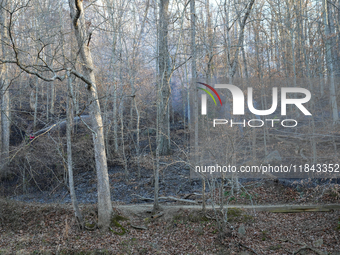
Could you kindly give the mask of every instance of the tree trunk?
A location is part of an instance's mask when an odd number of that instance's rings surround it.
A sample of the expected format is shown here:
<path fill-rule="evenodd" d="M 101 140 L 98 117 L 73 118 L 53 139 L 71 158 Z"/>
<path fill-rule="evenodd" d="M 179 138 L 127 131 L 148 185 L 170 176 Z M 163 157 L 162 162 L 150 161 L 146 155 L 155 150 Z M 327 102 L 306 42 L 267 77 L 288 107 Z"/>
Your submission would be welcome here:
<path fill-rule="evenodd" d="M 7 165 L 9 157 L 9 149 L 10 127 L 10 103 L 8 75 L 7 64 L 3 64 L 0 71 L 1 101 L 1 155 L 0 176 L 6 176 L 8 172 Z M 0 13 L 1 17 L 0 16 L 1 28 L 1 38 L 2 42 L 6 42 L 8 41 L 6 9 L 1 7 Z M 7 51 L 4 43 L 2 43 L 2 57 L 5 58 L 7 54 Z M 4 4 L 4 6 L 8 6 L 7 0 Z"/>
<path fill-rule="evenodd" d="M 134 95 L 134 101 L 135 109 L 137 117 L 136 130 L 136 147 L 137 163 L 138 179 L 142 178 L 141 177 L 140 157 L 140 115 L 136 100 L 136 98 Z"/>
<path fill-rule="evenodd" d="M 47 98 L 46 110 L 47 118 L 47 122 L 49 122 L 49 115 L 51 112 L 53 118 L 54 113 L 55 95 L 55 85 L 54 81 L 51 82 L 47 85 L 49 86 L 50 84 L 50 89 L 48 86 L 46 90 Z M 51 67 L 53 66 L 53 57 L 49 57 L 47 60 Z M 49 56 L 52 56 L 52 48 L 49 44 L 48 50 L 49 52 Z M 61 19 L 60 20 L 61 22 Z"/>
<path fill-rule="evenodd" d="M 1 109 L 1 142 L 1 159 L 0 172 L 4 176 L 6 176 L 8 172 L 7 166 L 9 159 L 9 149 L 10 127 L 10 100 L 8 87 L 9 85 L 7 77 L 7 70 L 4 71 L 6 72 L 1 74 L 1 92 L 2 96 Z"/>
<path fill-rule="evenodd" d="M 169 113 L 168 106 L 169 108 L 170 88 L 170 62 L 168 48 L 168 30 L 169 14 L 168 12 L 169 0 L 160 0 L 159 5 L 160 10 L 159 11 L 159 96 L 158 105 L 159 133 L 160 138 L 159 141 L 159 151 L 160 155 L 165 155 L 169 154 L 170 149 L 170 145 L 168 137 L 168 131 Z"/>
<path fill-rule="evenodd" d="M 37 123 L 37 119 L 38 103 L 38 99 L 39 87 L 38 89 L 39 81 L 39 77 L 36 77 L 35 92 L 34 110 L 34 116 L 33 131 L 35 131 Z"/>
<path fill-rule="evenodd" d="M 115 1 L 111 0 L 106 0 L 105 2 L 108 8 L 108 17 L 109 23 L 113 32 L 112 39 L 112 45 L 111 52 L 110 65 L 109 70 L 113 86 L 113 88 L 109 87 L 108 90 L 109 95 L 113 89 L 112 113 L 113 125 L 113 131 L 114 149 L 113 147 L 114 154 L 118 153 L 118 128 L 117 101 L 117 89 L 116 74 L 115 57 L 116 53 L 117 37 L 117 31 L 120 27 L 119 20 L 116 24 L 115 17 L 115 11 L 117 7 L 115 5 Z M 106 144 L 108 145 L 108 136 L 109 130 L 107 130 L 106 140 L 107 140 Z M 110 153 L 110 151 L 108 147 L 107 149 L 108 153 Z M 112 155 L 112 154 L 108 154 L 108 156 Z"/>
<path fill-rule="evenodd" d="M 103 126 L 100 107 L 98 97 L 91 52 L 87 44 L 88 41 L 84 13 L 83 2 L 80 0 L 73 1 L 69 0 L 69 4 L 71 12 L 71 16 L 78 45 L 79 51 L 83 66 L 84 76 L 92 83 L 87 85 L 88 96 L 90 103 L 90 113 L 92 120 L 93 137 L 95 157 L 98 184 L 97 188 L 98 192 L 98 226 L 105 229 L 109 227 L 112 211 L 109 181 L 104 137 Z"/>
<path fill-rule="evenodd" d="M 326 60 L 329 71 L 330 79 L 330 97 L 331 107 L 333 118 L 333 123 L 337 123 L 339 120 L 336 95 L 335 87 L 334 74 L 333 65 L 333 61 L 331 49 L 330 26 L 329 24 L 328 9 L 328 2 L 327 0 L 323 0 L 324 14 L 325 35 L 326 39 Z"/>
<path fill-rule="evenodd" d="M 123 116 L 124 110 L 124 98 L 122 98 L 121 101 L 120 106 L 120 110 L 119 114 L 121 125 L 121 137 L 122 155 L 124 163 L 124 168 L 126 182 L 128 179 L 128 174 L 129 176 L 127 161 L 125 150 L 125 146 L 124 131 L 124 114 Z"/>
<path fill-rule="evenodd" d="M 71 199 L 76 219 L 77 219 L 79 224 L 80 224 L 81 228 L 84 228 L 84 224 L 82 215 L 79 209 L 77 200 L 74 186 L 73 173 L 72 147 L 71 140 L 71 133 L 73 125 L 71 123 L 73 119 L 73 114 L 72 99 L 73 95 L 72 90 L 72 79 L 70 73 L 68 73 L 68 87 L 67 108 L 67 122 L 66 126 L 67 146 L 67 164 L 69 180 L 69 186 Z"/>
<path fill-rule="evenodd" d="M 233 60 L 231 62 L 230 60 L 228 61 L 229 65 L 229 71 L 228 69 L 229 79 L 229 83 L 231 83 L 233 82 L 233 78 L 236 72 L 236 68 L 238 63 L 238 59 L 239 51 L 242 45 L 243 45 L 244 37 L 244 29 L 246 25 L 246 22 L 249 16 L 255 1 L 256 0 L 250 0 L 249 5 L 248 3 L 247 8 L 244 16 L 240 24 L 239 36 L 237 45 Z M 227 35 L 229 35 L 229 27 L 227 27 Z M 226 13 L 227 17 L 228 18 L 229 18 L 228 13 Z M 229 49 L 230 49 L 231 45 L 228 45 Z M 229 12 L 229 9 L 225 11 Z M 229 51 L 228 53 L 230 53 L 230 50 Z M 227 43 L 230 44 L 230 43 L 231 42 Z"/>

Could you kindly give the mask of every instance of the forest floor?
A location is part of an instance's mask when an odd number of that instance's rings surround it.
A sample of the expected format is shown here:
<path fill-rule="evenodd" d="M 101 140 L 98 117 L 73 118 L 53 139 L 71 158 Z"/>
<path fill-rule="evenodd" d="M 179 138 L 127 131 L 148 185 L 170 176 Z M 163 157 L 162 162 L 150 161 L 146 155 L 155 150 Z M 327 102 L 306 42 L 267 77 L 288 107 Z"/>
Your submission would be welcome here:
<path fill-rule="evenodd" d="M 186 206 L 178 202 L 172 202 L 162 203 L 164 215 L 153 220 L 150 207 L 145 204 L 123 205 L 122 201 L 113 203 L 116 218 L 112 223 L 111 231 L 90 230 L 81 230 L 77 227 L 70 204 L 42 204 L 35 202 L 28 203 L 6 199 L 0 199 L 0 254 L 245 254 L 340 254 L 340 210 L 332 210 L 325 212 L 280 213 L 267 212 L 248 209 L 229 208 L 234 204 L 291 204 L 299 205 L 316 203 L 321 204 L 335 204 L 339 202 L 338 185 L 330 185 L 330 189 L 323 189 L 300 187 L 288 187 L 279 182 L 269 180 L 243 183 L 247 190 L 247 195 L 242 191 L 229 198 L 228 221 L 224 227 L 219 227 L 221 223 L 219 215 L 215 214 L 213 210 L 208 209 L 206 214 L 202 214 L 200 210 L 189 209 L 200 206 Z M 81 204 L 81 209 L 85 218 L 87 228 L 92 228 L 96 218 L 96 208 L 94 204 Z"/>
<path fill-rule="evenodd" d="M 340 254 L 340 210 L 336 209 L 321 212 L 277 213 L 237 207 L 241 205 L 253 206 L 278 205 L 316 205 L 339 204 L 340 198 L 340 185 L 335 181 L 317 179 L 308 180 L 280 179 L 276 180 L 266 179 L 241 179 L 238 193 L 229 182 L 224 185 L 223 202 L 228 205 L 227 222 L 223 226 L 221 222 L 221 214 L 211 209 L 212 205 L 219 207 L 221 191 L 208 185 L 206 191 L 207 211 L 205 215 L 198 209 L 202 202 L 202 186 L 200 180 L 190 179 L 189 169 L 183 162 L 186 156 L 179 150 L 169 157 L 163 157 L 161 161 L 160 184 L 159 196 L 169 198 L 162 199 L 161 204 L 164 214 L 157 218 L 152 218 L 151 205 L 154 192 L 152 154 L 146 150 L 141 163 L 141 179 L 137 177 L 135 160 L 132 155 L 128 169 L 130 173 L 127 181 L 121 164 L 111 164 L 109 171 L 111 194 L 115 215 L 111 230 L 101 231 L 95 227 L 97 221 L 96 204 L 97 200 L 96 177 L 95 171 L 77 170 L 75 174 L 75 186 L 78 200 L 85 219 L 87 229 L 79 229 L 75 220 L 67 186 L 63 183 L 64 179 L 47 189 L 40 188 L 41 183 L 30 182 L 25 188 L 18 177 L 12 182 L 0 184 L 0 195 L 7 198 L 0 198 L 0 254 L 241 254 L 245 255 L 258 254 Z M 286 151 L 293 153 L 291 143 L 280 145 L 280 153 L 287 155 Z M 39 141 L 28 149 L 32 158 L 34 150 L 39 154 Z M 171 201 L 171 198 L 192 200 L 190 205 L 176 201 Z M 183 139 L 181 130 L 174 130 L 179 133 L 175 143 L 180 144 Z M 329 145 L 326 155 L 333 155 L 332 149 Z M 273 142 L 272 148 L 268 145 L 271 151 L 279 149 Z M 264 153 L 259 150 L 257 154 L 264 157 Z M 310 145 L 306 142 L 305 149 Z M 144 148 L 150 148 L 147 143 Z"/>

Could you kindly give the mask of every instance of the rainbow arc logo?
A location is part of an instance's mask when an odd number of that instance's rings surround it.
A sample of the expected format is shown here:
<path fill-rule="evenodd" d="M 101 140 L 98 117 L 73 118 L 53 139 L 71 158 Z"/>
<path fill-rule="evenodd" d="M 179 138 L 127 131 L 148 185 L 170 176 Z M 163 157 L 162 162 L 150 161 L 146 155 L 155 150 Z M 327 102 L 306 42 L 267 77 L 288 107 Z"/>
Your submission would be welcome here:
<path fill-rule="evenodd" d="M 202 94 L 202 105 L 201 107 L 202 115 L 206 115 L 207 108 L 206 106 L 207 102 L 206 98 L 206 94 Z M 209 85 L 201 82 L 196 82 L 198 83 L 205 86 L 211 90 L 217 97 L 218 98 L 221 105 L 221 106 L 223 105 L 221 99 L 219 95 L 215 89 Z M 200 89 L 206 92 L 213 100 L 216 106 L 217 106 L 217 103 L 214 97 L 210 91 L 206 89 L 198 87 L 198 89 Z"/>

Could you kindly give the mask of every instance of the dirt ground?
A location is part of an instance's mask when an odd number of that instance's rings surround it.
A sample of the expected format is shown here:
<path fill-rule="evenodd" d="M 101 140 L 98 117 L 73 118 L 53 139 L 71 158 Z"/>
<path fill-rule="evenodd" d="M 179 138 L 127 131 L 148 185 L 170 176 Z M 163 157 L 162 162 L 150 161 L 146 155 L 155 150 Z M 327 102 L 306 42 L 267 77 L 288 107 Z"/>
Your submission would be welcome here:
<path fill-rule="evenodd" d="M 186 206 L 172 203 L 162 204 L 164 214 L 156 219 L 152 218 L 151 207 L 144 204 L 126 205 L 114 204 L 115 217 L 112 223 L 111 231 L 89 230 L 79 230 L 73 216 L 71 205 L 67 204 L 47 204 L 27 203 L 9 200 L 0 199 L 0 214 L 1 218 L 0 231 L 0 254 L 245 254 L 340 254 L 340 211 L 291 213 L 275 213 L 233 208 L 229 209 L 227 215 L 228 221 L 223 228 L 219 213 L 215 215 L 214 210 L 207 210 L 205 215 L 199 210 L 190 209 Z M 81 209 L 85 217 L 87 229 L 91 229 L 96 221 L 96 207 L 92 205 L 81 205 Z"/>
<path fill-rule="evenodd" d="M 67 187 L 62 185 L 47 191 L 30 190 L 25 195 L 21 190 L 20 182 L 8 185 L 8 190 L 13 190 L 8 199 L 0 199 L 0 254 L 236 254 L 250 255 L 255 254 L 336 254 L 340 255 L 340 210 L 329 210 L 321 212 L 278 213 L 231 207 L 240 205 L 311 205 L 339 204 L 340 196 L 340 186 L 334 182 L 321 182 L 301 180 L 295 182 L 291 180 L 252 180 L 242 181 L 240 192 L 233 192 L 229 186 L 225 187 L 223 201 L 230 206 L 224 218 L 227 222 L 223 224 L 222 215 L 210 209 L 205 213 L 199 211 L 202 199 L 201 181 L 188 178 L 190 171 L 180 164 L 172 164 L 163 158 L 164 167 L 161 173 L 160 196 L 168 196 L 195 201 L 196 205 L 183 204 L 166 199 L 160 200 L 164 215 L 153 219 L 151 207 L 140 197 L 153 198 L 152 169 L 150 159 L 146 156 L 139 181 L 135 172 L 131 172 L 129 181 L 125 181 L 122 167 L 114 167 L 109 170 L 111 193 L 115 213 L 110 230 L 102 231 L 96 228 L 97 217 L 96 208 L 96 176 L 94 171 L 79 172 L 75 179 L 76 192 L 85 220 L 86 229 L 79 229 L 74 218 Z M 207 204 L 209 208 L 220 201 L 219 190 L 207 190 Z"/>

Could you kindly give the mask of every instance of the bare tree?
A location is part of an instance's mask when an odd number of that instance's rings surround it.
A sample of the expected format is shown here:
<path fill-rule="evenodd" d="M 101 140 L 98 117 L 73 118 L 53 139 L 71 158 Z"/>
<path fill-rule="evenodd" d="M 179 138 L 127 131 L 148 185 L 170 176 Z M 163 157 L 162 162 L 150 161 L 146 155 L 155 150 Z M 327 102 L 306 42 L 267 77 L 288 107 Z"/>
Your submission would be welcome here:
<path fill-rule="evenodd" d="M 169 122 L 169 110 L 168 112 L 170 93 L 170 85 L 169 81 L 170 77 L 170 64 L 168 48 L 168 23 L 169 15 L 168 10 L 169 4 L 169 0 L 159 0 L 159 15 L 158 50 L 159 54 L 158 58 L 159 70 L 158 76 L 157 99 L 157 130 L 156 141 L 157 145 L 156 150 L 156 167 L 154 176 L 155 176 L 154 204 L 154 211 L 160 210 L 159 209 L 158 193 L 159 189 L 159 156 L 163 155 L 168 153 L 170 149 L 170 145 L 166 136 L 168 127 L 167 123 Z"/>
<path fill-rule="evenodd" d="M 337 103 L 335 87 L 334 75 L 333 60 L 331 48 L 330 28 L 329 19 L 330 19 L 329 14 L 328 2 L 327 0 L 323 0 L 324 14 L 324 25 L 325 29 L 326 45 L 326 60 L 329 71 L 330 79 L 330 97 L 331 107 L 333 118 L 333 122 L 336 123 L 339 121 L 339 117 Z"/>
<path fill-rule="evenodd" d="M 75 216 L 81 228 L 84 228 L 84 223 L 82 215 L 79 209 L 78 202 L 77 200 L 74 186 L 73 171 L 72 149 L 71 132 L 73 126 L 71 122 L 73 118 L 73 103 L 72 82 L 72 78 L 69 72 L 68 71 L 67 78 L 68 87 L 67 106 L 67 123 L 66 127 L 67 147 L 67 164 L 69 181 L 69 185 L 70 193 L 72 204 L 74 210 Z"/>
<path fill-rule="evenodd" d="M 164 155 L 169 153 L 170 147 L 169 139 L 167 138 L 168 130 L 169 117 L 169 113 L 168 106 L 169 108 L 170 90 L 170 78 L 171 70 L 169 53 L 168 44 L 168 39 L 169 7 L 169 0 L 159 0 L 159 57 L 158 61 L 159 65 L 158 96 L 158 110 L 159 140 L 157 145 L 160 155 Z"/>
<path fill-rule="evenodd" d="M 69 0 L 69 4 L 71 12 L 71 16 L 78 45 L 80 56 L 82 60 L 84 74 L 89 80 L 90 84 L 87 84 L 87 89 L 90 102 L 90 114 L 92 119 L 93 137 L 98 185 L 98 225 L 102 228 L 109 228 L 112 211 L 108 173 L 103 127 L 100 107 L 98 99 L 98 95 L 91 52 L 87 43 L 89 38 L 88 37 L 85 21 L 83 2 L 80 0 L 73 1 Z"/>
<path fill-rule="evenodd" d="M 229 83 L 231 83 L 232 84 L 234 76 L 236 72 L 238 63 L 239 50 L 240 50 L 243 44 L 244 38 L 244 33 L 246 24 L 251 11 L 254 4 L 255 0 L 250 0 L 247 4 L 246 6 L 244 15 L 240 23 L 240 27 L 238 33 L 238 41 L 236 46 L 236 50 L 233 55 L 233 59 L 231 59 L 231 42 L 229 41 L 227 42 L 228 46 L 228 55 L 227 53 L 228 69 Z M 227 0 L 226 0 L 224 4 L 225 6 L 226 17 L 227 21 L 226 26 L 227 24 L 227 35 L 229 38 L 229 31 L 232 27 L 228 25 L 229 23 L 229 17 L 230 5 L 228 6 L 229 8 L 227 8 Z M 241 13 L 238 13 L 238 19 L 241 19 Z M 230 0 L 228 0 L 229 3 Z"/>
<path fill-rule="evenodd" d="M 110 190 L 107 166 L 104 140 L 103 127 L 96 83 L 94 72 L 94 68 L 88 42 L 88 37 L 86 28 L 83 3 L 79 0 L 73 1 L 69 0 L 69 4 L 71 12 L 72 22 L 78 44 L 78 50 L 82 63 L 84 75 L 76 70 L 71 68 L 65 68 L 65 65 L 53 68 L 41 57 L 42 49 L 47 45 L 43 45 L 37 56 L 39 60 L 39 65 L 26 64 L 22 59 L 23 55 L 21 50 L 17 46 L 16 40 L 12 32 L 14 19 L 13 16 L 21 9 L 27 8 L 28 3 L 22 6 L 16 7 L 13 9 L 2 7 L 9 15 L 9 22 L 7 28 L 9 32 L 9 43 L 11 46 L 13 54 L 1 59 L 1 64 L 15 64 L 25 72 L 36 76 L 45 81 L 49 82 L 57 80 L 63 81 L 68 75 L 73 75 L 82 80 L 87 85 L 87 89 L 89 101 L 90 114 L 92 121 L 92 125 L 91 129 L 93 134 L 94 150 L 97 174 L 98 186 L 98 226 L 101 228 L 109 228 L 112 211 L 110 195 Z M 52 75 L 50 78 L 48 75 Z"/>
<path fill-rule="evenodd" d="M 9 148 L 10 126 L 10 105 L 9 84 L 7 64 L 3 64 L 0 71 L 1 105 L 1 153 L 0 170 L 0 174 L 6 176 L 8 171 L 7 169 L 7 165 L 9 158 Z M 1 50 L 2 58 L 6 57 L 8 51 L 5 45 L 8 41 L 7 21 L 8 17 L 7 13 L 4 8 L 0 8 L 0 24 L 1 34 L 2 46 Z M 1 2 L 3 6 L 6 7 L 8 6 L 8 2 L 9 1 L 5 0 Z"/>

